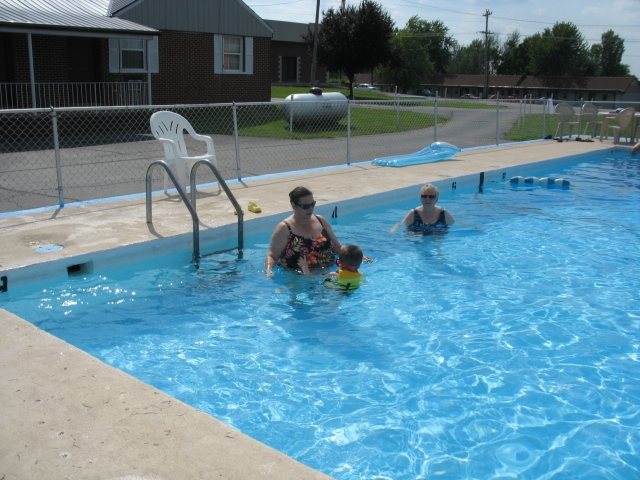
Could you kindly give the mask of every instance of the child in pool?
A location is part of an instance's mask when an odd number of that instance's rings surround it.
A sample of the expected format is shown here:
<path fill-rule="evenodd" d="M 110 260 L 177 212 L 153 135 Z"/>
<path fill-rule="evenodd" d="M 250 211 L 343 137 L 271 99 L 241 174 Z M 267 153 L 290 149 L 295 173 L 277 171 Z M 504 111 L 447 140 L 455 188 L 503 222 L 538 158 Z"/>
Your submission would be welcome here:
<path fill-rule="evenodd" d="M 358 271 L 364 257 L 362 250 L 357 245 L 348 245 L 342 247 L 339 253 L 339 258 L 337 261 L 339 268 L 337 272 L 331 272 L 326 275 L 330 277 L 323 281 L 328 286 L 345 291 L 352 291 L 358 288 L 364 279 L 363 274 Z M 302 271 L 306 275 L 312 275 L 305 258 L 300 258 L 299 265 Z"/>

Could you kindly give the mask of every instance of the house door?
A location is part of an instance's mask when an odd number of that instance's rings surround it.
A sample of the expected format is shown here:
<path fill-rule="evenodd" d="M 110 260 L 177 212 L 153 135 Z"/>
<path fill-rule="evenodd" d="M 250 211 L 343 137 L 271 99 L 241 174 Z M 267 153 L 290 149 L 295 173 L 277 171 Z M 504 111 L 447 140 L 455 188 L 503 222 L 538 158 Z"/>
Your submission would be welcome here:
<path fill-rule="evenodd" d="M 297 57 L 292 57 L 282 56 L 282 82 L 297 82 Z"/>
<path fill-rule="evenodd" d="M 11 76 L 10 47 L 10 39 L 9 35 L 4 33 L 0 33 L 0 83 L 5 83 L 11 81 Z"/>
<path fill-rule="evenodd" d="M 69 65 L 70 69 L 69 74 L 69 82 L 100 82 L 99 58 L 100 48 L 100 43 L 99 39 L 94 38 L 68 37 L 68 43 Z"/>

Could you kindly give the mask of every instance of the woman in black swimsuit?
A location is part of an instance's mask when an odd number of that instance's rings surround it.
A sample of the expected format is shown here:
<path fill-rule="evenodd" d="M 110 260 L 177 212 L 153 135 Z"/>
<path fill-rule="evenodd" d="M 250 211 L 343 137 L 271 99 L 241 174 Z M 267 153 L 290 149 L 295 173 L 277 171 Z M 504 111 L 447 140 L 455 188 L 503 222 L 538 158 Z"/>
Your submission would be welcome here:
<path fill-rule="evenodd" d="M 421 232 L 427 234 L 432 233 L 439 228 L 443 228 L 456 221 L 451 214 L 443 208 L 436 205 L 439 195 L 439 190 L 433 184 L 426 184 L 420 189 L 421 206 L 409 211 L 402 222 L 395 225 L 391 230 L 391 234 L 401 225 L 407 225 L 407 230 L 415 232 Z"/>
<path fill-rule="evenodd" d="M 265 261 L 265 268 L 267 276 L 273 276 L 272 270 L 278 263 L 286 268 L 299 269 L 298 261 L 305 256 L 309 268 L 325 268 L 334 265 L 334 254 L 339 253 L 342 246 L 335 235 L 329 223 L 324 217 L 314 214 L 315 203 L 312 192 L 304 187 L 297 187 L 289 193 L 293 214 L 277 225 L 272 236 L 268 252 Z"/>

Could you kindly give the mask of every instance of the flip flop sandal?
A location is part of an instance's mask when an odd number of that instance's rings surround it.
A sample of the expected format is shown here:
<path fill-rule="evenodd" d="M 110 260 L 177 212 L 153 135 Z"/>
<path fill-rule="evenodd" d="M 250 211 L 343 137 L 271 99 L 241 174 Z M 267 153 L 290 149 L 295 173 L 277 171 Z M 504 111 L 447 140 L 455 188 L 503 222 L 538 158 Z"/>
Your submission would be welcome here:
<path fill-rule="evenodd" d="M 261 208 L 254 202 L 249 202 L 248 206 L 248 210 L 254 213 L 261 213 Z"/>

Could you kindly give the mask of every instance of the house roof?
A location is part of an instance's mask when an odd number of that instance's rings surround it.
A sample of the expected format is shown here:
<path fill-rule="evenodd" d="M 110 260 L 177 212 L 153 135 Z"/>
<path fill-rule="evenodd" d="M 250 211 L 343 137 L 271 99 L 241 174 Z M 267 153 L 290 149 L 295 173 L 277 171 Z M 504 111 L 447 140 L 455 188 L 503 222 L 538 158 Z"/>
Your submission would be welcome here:
<path fill-rule="evenodd" d="M 555 76 L 543 77 L 528 75 L 491 75 L 489 79 L 489 88 L 514 88 L 537 89 L 578 90 L 585 90 L 625 92 L 635 81 L 635 77 L 567 77 Z M 482 87 L 484 83 L 484 75 L 432 75 L 427 78 L 425 83 L 429 85 L 451 87 Z"/>
<path fill-rule="evenodd" d="M 265 20 L 266 23 L 270 25 L 274 32 L 272 39 L 274 41 L 304 43 L 302 36 L 307 34 L 310 31 L 314 31 L 314 23 L 300 23 L 272 20 Z"/>
<path fill-rule="evenodd" d="M 241 0 L 139 0 L 127 2 L 126 0 L 114 0 L 114 8 L 117 2 L 120 9 L 115 13 L 118 17 L 137 23 L 147 25 L 162 31 L 175 31 L 258 37 L 271 38 L 273 34 L 273 29 L 247 5 Z"/>
<path fill-rule="evenodd" d="M 114 11 L 113 7 L 120 9 L 132 2 L 131 0 L 0 0 L 0 31 L 30 31 L 35 32 L 43 30 L 70 31 L 96 31 L 116 33 L 132 33 L 143 34 L 158 33 L 157 30 L 123 19 L 110 16 L 109 12 Z"/>

